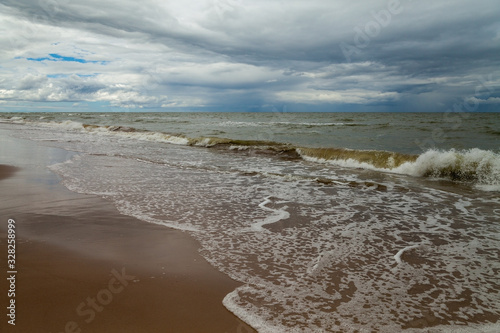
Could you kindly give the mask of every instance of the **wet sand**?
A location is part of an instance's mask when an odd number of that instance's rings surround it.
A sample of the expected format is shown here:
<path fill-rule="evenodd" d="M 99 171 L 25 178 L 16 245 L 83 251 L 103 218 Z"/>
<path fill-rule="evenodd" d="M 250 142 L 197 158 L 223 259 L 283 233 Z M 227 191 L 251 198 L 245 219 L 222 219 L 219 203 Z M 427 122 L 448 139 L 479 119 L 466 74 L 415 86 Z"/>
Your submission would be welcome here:
<path fill-rule="evenodd" d="M 8 143 L 22 145 L 17 165 L 0 165 L 0 209 L 1 213 L 0 242 L 4 254 L 0 256 L 0 267 L 7 267 L 7 219 L 14 219 L 16 223 L 16 326 L 8 325 L 5 312 L 0 327 L 2 332 L 254 332 L 249 327 L 222 306 L 222 298 L 240 284 L 212 268 L 197 252 L 199 244 L 186 233 L 151 224 L 120 214 L 111 203 L 99 197 L 74 193 L 66 189 L 57 177 L 45 168 L 46 162 L 34 159 L 30 151 L 36 150 L 44 156 L 64 153 L 59 149 L 39 147 L 34 143 L 10 139 Z M 6 295 L 9 288 L 4 277 L 1 284 L 4 313 L 9 300 Z M 10 151 L 0 150 L 0 161 L 15 160 Z"/>
<path fill-rule="evenodd" d="M 18 169 L 18 168 L 8 165 L 0 165 L 0 180 L 7 178 L 13 175 Z"/>

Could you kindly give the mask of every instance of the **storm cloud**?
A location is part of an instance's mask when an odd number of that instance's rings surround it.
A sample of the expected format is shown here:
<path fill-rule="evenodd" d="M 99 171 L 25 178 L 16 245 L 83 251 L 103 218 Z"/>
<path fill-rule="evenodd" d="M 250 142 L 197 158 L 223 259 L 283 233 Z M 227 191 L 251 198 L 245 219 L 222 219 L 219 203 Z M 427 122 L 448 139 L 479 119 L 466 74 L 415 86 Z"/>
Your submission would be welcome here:
<path fill-rule="evenodd" d="M 1 49 L 0 54 L 0 111 L 25 111 L 56 108 L 79 108 L 83 111 L 116 111 L 135 110 L 166 111 L 270 111 L 282 108 L 291 111 L 445 111 L 458 104 L 473 103 L 475 111 L 500 111 L 500 7 L 495 0 L 422 1 L 400 0 L 351 2 L 327 0 L 297 1 L 225 0 L 141 1 L 0 0 Z"/>

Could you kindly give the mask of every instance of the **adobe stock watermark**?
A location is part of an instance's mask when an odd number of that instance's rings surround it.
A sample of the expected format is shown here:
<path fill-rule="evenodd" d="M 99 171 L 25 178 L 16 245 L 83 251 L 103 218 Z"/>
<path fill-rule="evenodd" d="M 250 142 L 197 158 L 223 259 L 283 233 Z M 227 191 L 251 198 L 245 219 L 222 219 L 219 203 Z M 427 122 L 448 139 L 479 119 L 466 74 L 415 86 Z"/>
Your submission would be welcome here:
<path fill-rule="evenodd" d="M 453 104 L 452 108 L 448 108 L 443 115 L 443 122 L 447 124 L 451 124 L 451 130 L 456 130 L 463 126 L 465 120 L 469 118 L 471 112 L 477 112 L 479 108 L 479 100 L 486 100 L 495 93 L 495 89 L 492 87 L 495 82 L 491 73 L 486 78 L 481 76 L 477 79 L 479 84 L 475 88 L 475 92 L 474 96 L 464 97 L 461 102 Z M 417 139 L 413 142 L 423 151 L 425 151 L 436 146 L 436 144 L 443 143 L 447 138 L 445 130 L 441 127 L 436 127 L 433 131 L 430 137 L 425 140 L 421 141 Z"/>
<path fill-rule="evenodd" d="M 96 317 L 98 312 L 100 313 L 113 301 L 114 295 L 121 293 L 129 284 L 130 281 L 134 281 L 136 277 L 135 276 L 127 275 L 123 267 L 120 272 L 115 269 L 111 270 L 112 277 L 108 282 L 107 286 L 96 293 L 95 297 L 87 297 L 85 300 L 78 304 L 75 310 L 77 316 L 82 318 L 84 324 L 90 324 Z M 68 321 L 64 326 L 63 330 L 56 333 L 80 333 L 83 331 L 81 323 L 77 321 Z"/>
<path fill-rule="evenodd" d="M 269 114 L 272 115 L 269 121 L 269 126 L 260 127 L 256 137 L 258 141 L 275 141 L 275 131 L 276 129 L 274 125 L 278 123 L 285 123 L 288 121 L 284 115 L 284 114 L 288 112 L 288 108 L 286 104 L 281 105 L 271 105 L 271 110 Z"/>
<path fill-rule="evenodd" d="M 341 41 L 339 46 L 344 56 L 348 62 L 351 62 L 351 57 L 356 54 L 356 55 L 360 54 L 362 50 L 368 47 L 373 39 L 379 36 L 383 29 L 390 25 L 393 17 L 402 13 L 404 9 L 400 0 L 388 0 L 386 8 L 376 11 L 372 9 L 371 14 L 374 19 L 369 21 L 361 27 L 356 25 L 353 29 L 354 33 L 352 45 Z M 410 2 L 413 0 L 408 0 L 406 1 Z"/>
<path fill-rule="evenodd" d="M 16 318 L 16 276 L 17 272 L 16 263 L 16 222 L 12 219 L 8 219 L 8 235 L 7 266 L 7 279 L 9 287 L 7 294 L 9 300 L 8 304 L 7 311 L 8 324 L 15 326 Z"/>
<path fill-rule="evenodd" d="M 227 14 L 231 14 L 235 12 L 241 5 L 237 0 L 216 0 L 213 2 L 213 6 L 220 20 L 223 20 Z"/>

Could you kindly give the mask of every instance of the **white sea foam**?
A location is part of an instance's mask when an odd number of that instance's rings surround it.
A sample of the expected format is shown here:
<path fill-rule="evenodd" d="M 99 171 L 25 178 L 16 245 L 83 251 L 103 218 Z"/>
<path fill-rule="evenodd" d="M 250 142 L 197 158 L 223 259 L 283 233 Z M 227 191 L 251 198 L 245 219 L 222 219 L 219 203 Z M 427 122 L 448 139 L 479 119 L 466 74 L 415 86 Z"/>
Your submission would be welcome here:
<path fill-rule="evenodd" d="M 248 288 L 250 292 L 253 291 L 249 288 L 244 286 L 238 288 L 234 291 L 226 295 L 223 300 L 223 305 L 236 316 L 242 319 L 249 325 L 260 333 L 300 333 L 301 330 L 294 328 L 286 327 L 275 325 L 259 316 L 253 314 L 251 307 L 246 307 L 242 306 L 237 302 L 239 298 L 239 292 L 244 292 Z"/>
<path fill-rule="evenodd" d="M 415 162 L 407 162 L 392 170 L 395 172 L 417 176 L 432 175 L 438 177 L 443 173 L 443 170 L 455 171 L 458 175 L 463 174 L 469 174 L 476 175 L 481 182 L 486 183 L 500 183 L 500 154 L 475 148 L 474 149 L 459 151 L 453 149 L 448 151 L 436 150 L 429 150 L 419 156 Z"/>
<path fill-rule="evenodd" d="M 203 139 L 195 143 L 196 146 L 209 147 L 214 146 L 216 143 L 210 138 L 203 138 Z"/>
<path fill-rule="evenodd" d="M 485 184 L 476 184 L 475 187 L 476 188 L 483 191 L 490 192 L 500 192 L 500 184 L 487 185 Z"/>
<path fill-rule="evenodd" d="M 139 132 L 116 132 L 119 136 L 136 139 L 138 140 L 149 141 L 161 142 L 182 145 L 186 145 L 190 142 L 187 138 L 155 132 L 151 133 L 152 132 L 147 132 L 143 133 Z"/>
<path fill-rule="evenodd" d="M 76 130 L 83 131 L 84 129 L 83 123 L 70 120 L 64 120 L 66 121 L 58 122 L 53 121 L 51 122 L 41 122 L 37 125 L 48 127 L 59 128 L 66 130 Z"/>
<path fill-rule="evenodd" d="M 19 116 L 13 116 L 11 117 L 0 117 L 0 123 L 8 123 L 19 124 L 23 124 L 26 122 L 24 118 Z"/>
<path fill-rule="evenodd" d="M 267 230 L 262 227 L 265 225 L 272 224 L 282 220 L 288 219 L 291 215 L 286 211 L 287 207 L 286 206 L 281 209 L 275 209 L 267 207 L 266 205 L 272 202 L 269 195 L 265 200 L 258 205 L 262 209 L 274 213 L 270 216 L 269 216 L 262 220 L 256 222 L 252 224 L 251 229 L 255 231 L 263 231 Z"/>
<path fill-rule="evenodd" d="M 244 151 L 250 149 L 250 146 L 234 145 L 230 145 L 229 150 L 233 150 Z"/>
<path fill-rule="evenodd" d="M 414 245 L 405 247 L 397 252 L 395 256 L 394 254 L 394 258 L 398 265 L 403 263 L 402 262 L 401 257 L 404 252 L 409 250 L 417 248 L 421 246 L 420 244 L 416 244 L 418 245 Z"/>
<path fill-rule="evenodd" d="M 67 120 L 60 122 L 54 122 L 40 123 L 41 126 L 57 128 L 72 131 L 89 132 L 87 133 L 121 137 L 144 141 L 150 141 L 174 144 L 185 145 L 189 144 L 189 140 L 184 137 L 166 134 L 165 133 L 127 130 L 126 128 L 122 128 L 118 126 L 108 126 L 86 125 L 80 122 Z"/>

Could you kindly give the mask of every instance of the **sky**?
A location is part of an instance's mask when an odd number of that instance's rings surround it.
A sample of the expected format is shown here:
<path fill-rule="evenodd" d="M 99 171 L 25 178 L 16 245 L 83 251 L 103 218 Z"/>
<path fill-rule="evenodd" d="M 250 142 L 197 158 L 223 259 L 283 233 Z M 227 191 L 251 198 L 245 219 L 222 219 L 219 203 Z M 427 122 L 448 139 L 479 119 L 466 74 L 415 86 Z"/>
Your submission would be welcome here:
<path fill-rule="evenodd" d="M 135 0 L 0 0 L 0 112 L 39 111 L 85 111 L 107 112 L 146 111 L 353 112 L 460 112 L 464 111 L 481 112 L 500 111 L 500 5 L 498 0 L 357 0 L 264 0 L 185 0 L 181 1 Z"/>

